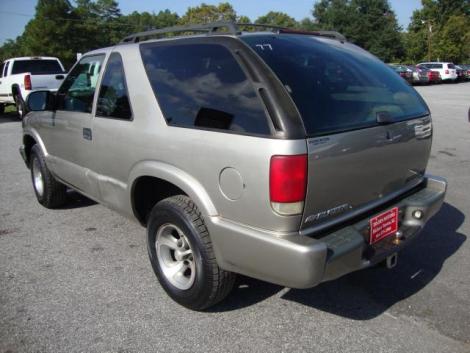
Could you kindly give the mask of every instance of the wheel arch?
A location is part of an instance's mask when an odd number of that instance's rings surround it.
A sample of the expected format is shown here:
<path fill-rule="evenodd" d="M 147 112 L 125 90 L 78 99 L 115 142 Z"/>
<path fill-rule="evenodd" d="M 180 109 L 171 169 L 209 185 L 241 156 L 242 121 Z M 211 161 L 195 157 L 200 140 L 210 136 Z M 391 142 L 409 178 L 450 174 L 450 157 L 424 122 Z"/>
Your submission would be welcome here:
<path fill-rule="evenodd" d="M 26 134 L 23 137 L 23 143 L 26 159 L 27 165 L 29 165 L 30 161 L 32 147 L 36 144 L 37 144 L 36 140 L 30 135 Z"/>
<path fill-rule="evenodd" d="M 22 95 L 21 94 L 21 90 L 18 84 L 13 84 L 11 88 L 13 97 L 17 95 L 18 94 Z"/>
<path fill-rule="evenodd" d="M 30 158 L 31 150 L 34 145 L 37 144 L 45 156 L 49 155 L 48 154 L 44 144 L 38 133 L 34 130 L 29 130 L 23 134 L 23 147 L 24 145 L 27 161 L 29 162 Z"/>
<path fill-rule="evenodd" d="M 186 172 L 172 165 L 157 161 L 145 161 L 139 163 L 133 168 L 129 178 L 130 192 L 130 200 L 133 213 L 136 218 L 142 225 L 146 225 L 146 218 L 149 212 L 157 202 L 165 198 L 179 194 L 183 194 L 191 198 L 204 216 L 213 216 L 217 215 L 217 211 L 212 201 L 204 187 L 193 177 Z"/>

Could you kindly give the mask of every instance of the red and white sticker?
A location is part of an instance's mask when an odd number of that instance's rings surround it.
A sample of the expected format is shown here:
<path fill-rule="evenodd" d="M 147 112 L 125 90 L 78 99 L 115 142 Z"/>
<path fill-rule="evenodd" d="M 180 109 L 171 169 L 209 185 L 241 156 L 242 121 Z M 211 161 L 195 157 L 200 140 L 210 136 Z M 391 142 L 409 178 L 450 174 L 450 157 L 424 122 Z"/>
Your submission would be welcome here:
<path fill-rule="evenodd" d="M 396 207 L 383 213 L 370 219 L 370 244 L 373 244 L 398 231 L 398 208 Z"/>

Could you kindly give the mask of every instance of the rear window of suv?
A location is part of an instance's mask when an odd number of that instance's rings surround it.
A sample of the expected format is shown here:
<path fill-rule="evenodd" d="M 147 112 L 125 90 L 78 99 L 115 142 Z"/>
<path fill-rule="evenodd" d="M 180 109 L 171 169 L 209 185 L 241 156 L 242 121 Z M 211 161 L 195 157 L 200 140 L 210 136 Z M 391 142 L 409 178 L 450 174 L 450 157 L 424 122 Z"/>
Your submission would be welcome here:
<path fill-rule="evenodd" d="M 64 73 L 58 61 L 56 60 L 39 60 L 15 60 L 13 64 L 12 70 L 12 74 L 29 73 L 38 75 L 45 74 L 55 74 Z"/>
<path fill-rule="evenodd" d="M 262 103 L 253 86 L 229 50 L 223 46 L 216 44 L 181 44 L 163 45 L 159 43 L 142 44 L 140 48 L 145 69 L 153 89 L 166 120 L 169 125 L 209 129 L 226 130 L 245 134 L 270 135 L 270 130 L 267 118 Z"/>
<path fill-rule="evenodd" d="M 241 38 L 260 56 L 279 78 L 292 97 L 302 117 L 308 136 L 315 136 L 378 125 L 376 116 L 386 114 L 395 122 L 429 114 L 423 99 L 398 75 L 374 56 L 354 45 L 333 40 L 303 35 L 285 35 L 248 35 Z"/>

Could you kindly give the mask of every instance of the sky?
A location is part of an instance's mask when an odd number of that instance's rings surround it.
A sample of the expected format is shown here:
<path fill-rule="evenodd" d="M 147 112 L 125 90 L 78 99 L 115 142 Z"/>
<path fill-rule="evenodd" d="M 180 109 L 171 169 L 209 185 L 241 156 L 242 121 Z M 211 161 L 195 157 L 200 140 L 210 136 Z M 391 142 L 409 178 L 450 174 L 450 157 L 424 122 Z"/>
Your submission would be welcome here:
<path fill-rule="evenodd" d="M 252 20 L 271 11 L 279 11 L 284 12 L 299 20 L 306 17 L 311 17 L 311 11 L 313 7 L 314 0 L 220 0 L 213 1 L 208 0 L 118 0 L 119 5 L 123 14 L 127 14 L 135 11 L 141 12 L 145 11 L 152 12 L 168 9 L 181 15 L 186 11 L 187 7 L 192 6 L 196 6 L 203 2 L 210 4 L 215 4 L 226 1 L 230 2 L 237 12 L 238 15 L 246 15 Z M 27 23 L 34 15 L 37 0 L 0 0 L 0 45 L 8 39 L 14 39 L 19 35 L 21 35 Z M 388 0 L 397 15 L 399 24 L 406 29 L 413 11 L 421 7 L 421 0 Z"/>

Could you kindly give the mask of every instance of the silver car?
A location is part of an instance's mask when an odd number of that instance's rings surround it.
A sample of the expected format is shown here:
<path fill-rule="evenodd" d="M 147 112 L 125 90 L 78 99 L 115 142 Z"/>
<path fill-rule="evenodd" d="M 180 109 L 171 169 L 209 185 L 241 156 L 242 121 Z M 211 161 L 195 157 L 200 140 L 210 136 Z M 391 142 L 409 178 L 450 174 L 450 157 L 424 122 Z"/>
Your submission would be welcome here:
<path fill-rule="evenodd" d="M 30 171 L 37 200 L 47 208 L 58 208 L 67 201 L 66 188 L 71 188 L 142 224 L 147 230 L 150 262 L 163 288 L 176 302 L 195 310 L 203 310 L 223 299 L 231 291 L 237 273 L 293 288 L 306 288 L 382 262 L 392 267 L 396 264 L 398 251 L 412 240 L 441 206 L 446 190 L 446 180 L 425 174 L 432 142 L 432 127 L 429 109 L 418 93 L 377 58 L 333 32 L 298 32 L 277 28 L 245 34 L 234 23 L 214 23 L 207 25 L 171 28 L 132 35 L 116 46 L 87 53 L 75 65 L 56 94 L 44 91 L 31 93 L 27 102 L 30 111 L 23 123 L 23 144 L 20 151 Z M 203 34 L 151 39 L 172 32 L 192 32 Z"/>

